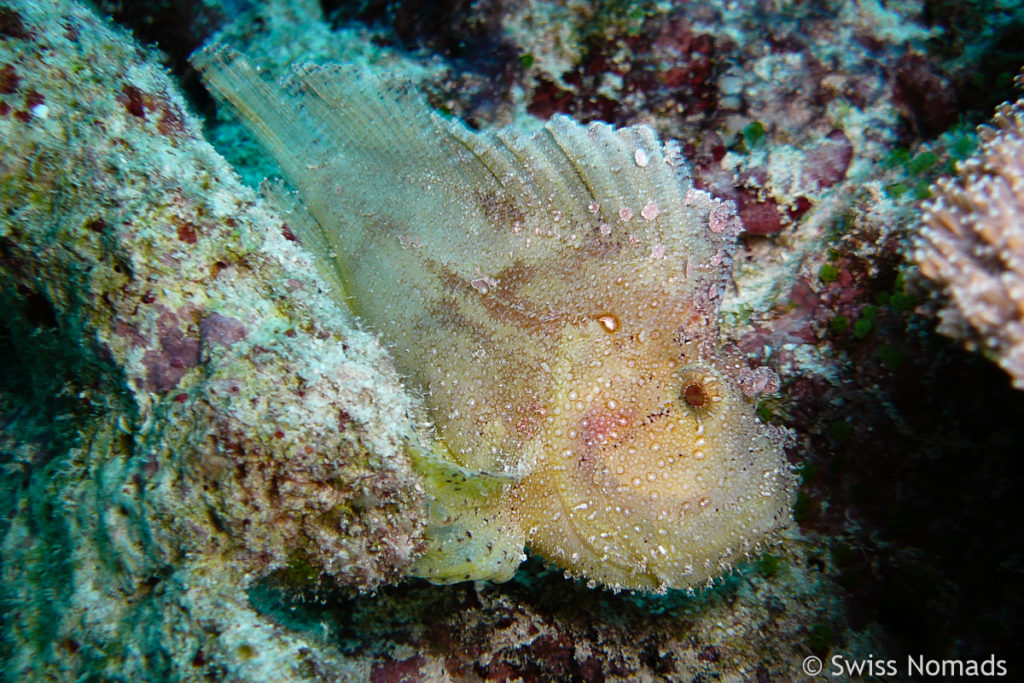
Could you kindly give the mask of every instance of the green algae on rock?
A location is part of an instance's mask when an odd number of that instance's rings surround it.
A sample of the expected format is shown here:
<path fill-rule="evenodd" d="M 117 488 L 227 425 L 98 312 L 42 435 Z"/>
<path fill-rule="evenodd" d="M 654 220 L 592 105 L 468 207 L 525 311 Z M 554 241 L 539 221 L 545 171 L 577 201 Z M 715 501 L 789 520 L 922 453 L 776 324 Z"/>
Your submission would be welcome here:
<path fill-rule="evenodd" d="M 761 546 L 789 521 L 794 479 L 782 453 L 787 431 L 764 425 L 754 415 L 753 397 L 774 384 L 771 371 L 749 368 L 718 349 L 718 314 L 741 224 L 732 206 L 694 188 L 675 147 L 661 144 L 648 127 L 583 126 L 566 117 L 555 117 L 532 138 L 510 129 L 478 134 L 431 112 L 411 86 L 358 68 L 298 66 L 280 87 L 264 81 L 237 52 L 213 45 L 192 58 L 209 87 L 229 101 L 277 160 L 302 199 L 295 212 L 309 211 L 302 237 L 335 273 L 356 314 L 389 342 L 398 370 L 422 393 L 438 438 L 419 462 L 432 500 L 430 546 L 416 571 L 435 582 L 510 578 L 523 557 L 523 544 L 568 572 L 616 588 L 658 590 L 704 584 Z"/>

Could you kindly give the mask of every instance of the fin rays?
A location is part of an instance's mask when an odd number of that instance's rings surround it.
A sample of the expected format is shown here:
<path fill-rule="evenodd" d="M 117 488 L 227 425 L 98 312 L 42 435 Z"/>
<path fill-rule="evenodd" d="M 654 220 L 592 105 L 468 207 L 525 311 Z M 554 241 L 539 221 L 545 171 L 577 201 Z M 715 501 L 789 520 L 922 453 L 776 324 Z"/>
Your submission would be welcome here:
<path fill-rule="evenodd" d="M 193 60 L 207 82 L 236 108 L 278 159 L 290 182 L 300 189 L 322 226 L 344 224 L 358 234 L 353 215 L 371 216 L 371 222 L 405 226 L 423 243 L 461 244 L 461 259 L 479 251 L 477 239 L 493 246 L 496 237 L 513 250 L 532 235 L 543 235 L 568 248 L 580 247 L 586 234 L 603 230 L 608 240 L 618 243 L 621 258 L 647 258 L 652 244 L 669 245 L 680 231 L 668 225 L 683 197 L 679 175 L 666 162 L 666 153 L 650 129 L 639 125 L 618 130 L 604 123 L 585 126 L 559 115 L 531 137 L 509 128 L 481 134 L 433 112 L 409 83 L 355 67 L 304 65 L 293 68 L 280 90 L 269 84 L 240 55 L 220 45 L 200 52 Z M 368 192 L 365 181 L 370 175 L 386 179 L 387 194 Z M 443 238 L 427 234 L 434 226 L 446 232 Z M 328 235 L 336 249 L 340 235 Z"/>

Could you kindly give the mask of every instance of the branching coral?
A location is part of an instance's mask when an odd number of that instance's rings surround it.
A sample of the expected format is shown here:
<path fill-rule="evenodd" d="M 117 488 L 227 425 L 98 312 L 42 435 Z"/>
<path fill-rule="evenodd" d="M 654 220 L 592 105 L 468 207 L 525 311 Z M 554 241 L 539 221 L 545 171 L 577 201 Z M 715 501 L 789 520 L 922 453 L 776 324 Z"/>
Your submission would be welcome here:
<path fill-rule="evenodd" d="M 1024 389 L 1024 102 L 1023 98 L 999 107 L 991 124 L 980 129 L 981 147 L 976 155 L 959 166 L 959 177 L 942 179 L 935 185 L 936 199 L 924 206 L 924 226 L 914 256 L 924 276 L 942 285 L 948 291 L 949 301 L 940 313 L 940 332 L 967 340 L 969 348 L 978 348 L 991 355 L 1012 378 L 1015 388 Z"/>

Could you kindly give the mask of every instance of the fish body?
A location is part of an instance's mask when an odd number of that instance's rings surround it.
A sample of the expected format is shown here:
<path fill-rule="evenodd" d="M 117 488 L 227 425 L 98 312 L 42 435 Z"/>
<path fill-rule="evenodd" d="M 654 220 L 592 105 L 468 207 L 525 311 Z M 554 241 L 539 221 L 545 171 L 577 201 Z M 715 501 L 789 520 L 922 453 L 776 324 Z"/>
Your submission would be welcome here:
<path fill-rule="evenodd" d="M 422 395 L 438 439 L 419 460 L 431 498 L 432 532 L 417 573 L 437 582 L 510 577 L 523 558 L 523 545 L 565 570 L 615 588 L 653 590 L 698 585 L 720 574 L 787 524 L 795 480 L 782 454 L 786 431 L 759 423 L 741 377 L 750 370 L 719 352 L 718 316 L 741 223 L 730 205 L 694 188 L 677 153 L 645 126 L 583 125 L 559 115 L 530 137 L 510 128 L 480 133 L 438 115 L 405 82 L 352 67 L 299 66 L 279 85 L 265 82 L 238 53 L 215 45 L 193 58 L 208 85 L 231 103 L 276 159 L 311 219 L 302 240 L 325 259 L 358 316 L 387 341 L 400 374 Z"/>

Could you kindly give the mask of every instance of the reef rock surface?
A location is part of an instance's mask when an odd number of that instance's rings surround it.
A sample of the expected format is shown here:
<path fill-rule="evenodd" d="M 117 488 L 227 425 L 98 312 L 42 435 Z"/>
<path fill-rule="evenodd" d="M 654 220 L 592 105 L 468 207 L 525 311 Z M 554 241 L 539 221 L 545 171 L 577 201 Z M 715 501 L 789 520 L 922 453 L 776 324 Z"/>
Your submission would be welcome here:
<path fill-rule="evenodd" d="M 313 651 L 248 606 L 246 592 L 252 581 L 279 567 L 314 577 L 325 572 L 338 584 L 368 589 L 405 571 L 420 545 L 423 495 L 405 454 L 414 431 L 409 403 L 376 339 L 357 330 L 330 297 L 285 222 L 245 187 L 206 142 L 172 81 L 127 35 L 76 4 L 23 2 L 0 5 L 0 291 L 4 368 L 0 405 L 4 475 L 2 533 L 5 673 L 13 680 L 72 679 L 86 672 L 133 681 L 216 671 L 238 680 L 303 678 L 340 667 L 327 650 Z"/>

